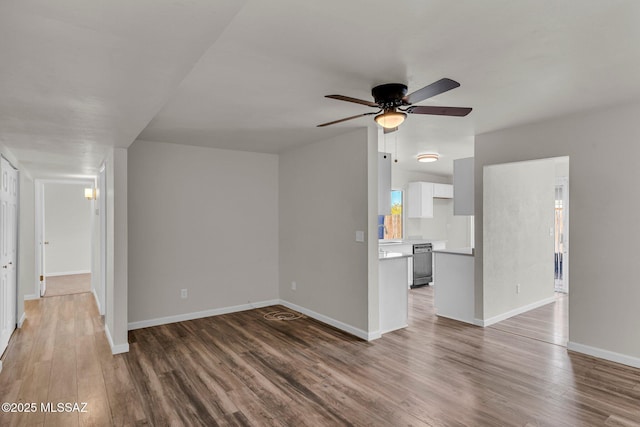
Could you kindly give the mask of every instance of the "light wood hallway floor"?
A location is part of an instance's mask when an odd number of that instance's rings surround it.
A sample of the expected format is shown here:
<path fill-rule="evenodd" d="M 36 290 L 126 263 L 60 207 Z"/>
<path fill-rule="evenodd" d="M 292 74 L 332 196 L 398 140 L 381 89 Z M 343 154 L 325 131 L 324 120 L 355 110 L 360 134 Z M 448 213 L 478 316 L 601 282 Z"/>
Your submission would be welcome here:
<path fill-rule="evenodd" d="M 86 274 L 80 274 L 57 276 L 51 276 L 46 278 L 46 289 L 45 296 L 47 297 L 73 294 L 87 292 L 91 292 L 91 273 Z"/>
<path fill-rule="evenodd" d="M 28 304 L 28 319 L 22 329 L 16 333 L 4 358 L 4 370 L 0 375 L 1 402 L 88 402 L 87 414 L 0 414 L 0 425 L 141 425 L 164 426 L 262 425 L 317 426 L 354 425 L 396 426 L 640 426 L 640 370 L 572 353 L 557 345 L 492 328 L 484 329 L 433 316 L 431 287 L 412 290 L 410 300 L 410 326 L 369 344 L 308 318 L 285 322 L 266 320 L 264 314 L 283 307 L 273 307 L 137 330 L 130 332 L 130 354 L 111 356 L 91 293 L 41 299 Z"/>

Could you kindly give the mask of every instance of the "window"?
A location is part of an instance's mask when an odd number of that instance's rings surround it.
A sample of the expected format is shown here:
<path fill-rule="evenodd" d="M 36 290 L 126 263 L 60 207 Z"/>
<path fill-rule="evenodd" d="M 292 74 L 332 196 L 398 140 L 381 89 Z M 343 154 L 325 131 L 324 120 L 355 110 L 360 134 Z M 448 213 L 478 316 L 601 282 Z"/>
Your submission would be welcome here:
<path fill-rule="evenodd" d="M 403 214 L 403 194 L 401 190 L 391 190 L 391 215 L 379 215 L 378 220 L 378 238 L 382 240 L 401 240 L 403 237 L 403 226 L 402 222 Z"/>

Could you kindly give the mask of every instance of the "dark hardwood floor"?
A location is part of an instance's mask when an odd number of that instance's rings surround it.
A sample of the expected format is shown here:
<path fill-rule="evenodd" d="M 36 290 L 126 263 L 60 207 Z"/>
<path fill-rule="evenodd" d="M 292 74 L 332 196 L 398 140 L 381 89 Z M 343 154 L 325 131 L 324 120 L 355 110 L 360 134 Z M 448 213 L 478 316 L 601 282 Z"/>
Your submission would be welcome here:
<path fill-rule="evenodd" d="M 287 321 L 265 320 L 264 315 L 280 306 L 130 331 L 130 353 L 111 357 L 91 293 L 28 301 L 28 319 L 23 328 L 16 333 L 3 359 L 4 369 L 0 377 L 0 394 L 2 402 L 26 402 L 71 401 L 88 402 L 87 414 L 0 414 L 0 425 L 151 425 L 155 426 L 272 425 L 309 426 L 360 425 L 393 426 L 640 426 L 640 370 L 569 352 L 561 346 L 494 328 L 481 328 L 433 316 L 431 288 L 426 287 L 410 291 L 410 326 L 369 344 L 309 318 Z"/>

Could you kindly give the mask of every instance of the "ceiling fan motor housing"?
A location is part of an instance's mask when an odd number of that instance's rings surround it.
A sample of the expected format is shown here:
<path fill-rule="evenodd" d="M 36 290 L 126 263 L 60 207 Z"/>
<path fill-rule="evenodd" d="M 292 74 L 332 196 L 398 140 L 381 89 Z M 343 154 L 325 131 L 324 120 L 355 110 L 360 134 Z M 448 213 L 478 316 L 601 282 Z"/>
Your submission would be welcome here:
<path fill-rule="evenodd" d="M 378 85 L 372 89 L 372 94 L 376 103 L 384 110 L 395 108 L 405 105 L 403 100 L 407 93 L 407 86 L 403 84 L 393 83 Z"/>

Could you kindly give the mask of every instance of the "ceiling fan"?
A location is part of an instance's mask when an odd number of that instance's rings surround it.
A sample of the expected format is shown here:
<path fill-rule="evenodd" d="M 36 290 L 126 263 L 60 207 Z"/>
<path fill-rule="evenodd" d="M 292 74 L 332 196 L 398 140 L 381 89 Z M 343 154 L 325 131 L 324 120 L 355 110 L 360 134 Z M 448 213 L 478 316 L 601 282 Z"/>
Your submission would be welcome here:
<path fill-rule="evenodd" d="M 385 84 L 374 87 L 372 91 L 374 102 L 359 99 L 340 95 L 326 95 L 327 98 L 356 103 L 379 109 L 375 112 L 369 112 L 317 125 L 320 127 L 328 126 L 368 115 L 375 115 L 374 120 L 383 127 L 385 133 L 396 131 L 408 114 L 419 114 L 453 116 L 460 117 L 468 115 L 473 108 L 430 106 L 418 106 L 412 105 L 460 86 L 458 82 L 447 78 L 443 78 L 407 95 L 407 85 L 396 83 Z"/>

